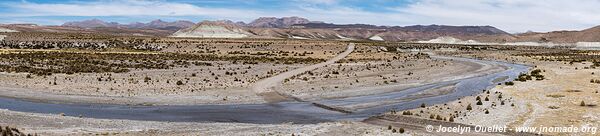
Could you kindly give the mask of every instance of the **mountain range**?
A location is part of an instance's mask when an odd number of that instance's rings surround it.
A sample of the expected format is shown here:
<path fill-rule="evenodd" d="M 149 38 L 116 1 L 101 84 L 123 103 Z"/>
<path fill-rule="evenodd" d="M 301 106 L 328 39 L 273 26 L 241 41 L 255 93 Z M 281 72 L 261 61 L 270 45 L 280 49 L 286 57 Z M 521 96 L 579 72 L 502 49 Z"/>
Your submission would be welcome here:
<path fill-rule="evenodd" d="M 312 21 L 298 17 L 285 17 L 281 18 L 265 17 L 261 17 L 247 24 L 242 22 L 235 22 L 227 20 L 209 21 L 204 21 L 197 24 L 195 26 L 180 30 L 171 35 L 174 37 L 193 37 L 216 38 L 280 38 L 303 39 L 344 40 L 365 40 L 388 41 L 410 41 L 431 39 L 443 36 L 451 36 L 461 38 L 498 37 L 511 37 L 513 35 L 491 26 L 457 26 L 435 25 L 393 26 L 380 26 L 365 24 L 337 24 L 325 23 L 321 21 Z"/>
<path fill-rule="evenodd" d="M 517 34 L 512 34 L 491 26 L 459 26 L 437 25 L 388 26 L 381 26 L 366 24 L 337 24 L 327 23 L 320 21 L 311 21 L 300 17 L 268 18 L 264 17 L 255 20 L 247 24 L 240 22 L 232 23 L 234 22 L 226 20 L 214 21 L 203 21 L 190 28 L 182 29 L 170 36 L 177 37 L 200 37 L 223 38 L 233 38 L 218 33 L 225 33 L 228 35 L 236 35 L 235 38 L 278 38 L 301 39 L 342 40 L 363 40 L 386 41 L 422 41 L 434 39 L 441 37 L 451 37 L 467 41 L 470 40 L 481 42 L 503 43 L 512 42 L 565 43 L 588 42 L 600 42 L 600 26 L 598 26 L 579 31 L 532 32 Z"/>
<path fill-rule="evenodd" d="M 91 28 L 107 27 L 118 28 L 141 29 L 152 29 L 169 30 L 176 31 L 180 29 L 187 28 L 193 26 L 195 23 L 189 21 L 185 21 L 181 20 L 172 22 L 166 22 L 159 19 L 160 20 L 156 20 L 146 23 L 144 23 L 136 22 L 128 24 L 122 24 L 115 22 L 107 22 L 97 19 L 93 19 L 91 20 L 77 21 L 71 22 L 67 22 L 60 26 L 70 27 Z"/>

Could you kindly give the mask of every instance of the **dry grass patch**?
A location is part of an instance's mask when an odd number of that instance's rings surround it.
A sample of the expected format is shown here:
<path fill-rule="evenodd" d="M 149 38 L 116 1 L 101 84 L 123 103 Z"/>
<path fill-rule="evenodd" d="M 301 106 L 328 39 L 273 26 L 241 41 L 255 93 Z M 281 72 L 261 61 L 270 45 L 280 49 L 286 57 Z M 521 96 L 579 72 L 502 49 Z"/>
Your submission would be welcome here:
<path fill-rule="evenodd" d="M 565 97 L 565 95 L 559 94 L 549 94 L 545 96 L 547 97 L 558 98 Z"/>
<path fill-rule="evenodd" d="M 569 93 L 576 92 L 583 92 L 580 90 L 566 90 L 566 92 L 571 92 Z"/>

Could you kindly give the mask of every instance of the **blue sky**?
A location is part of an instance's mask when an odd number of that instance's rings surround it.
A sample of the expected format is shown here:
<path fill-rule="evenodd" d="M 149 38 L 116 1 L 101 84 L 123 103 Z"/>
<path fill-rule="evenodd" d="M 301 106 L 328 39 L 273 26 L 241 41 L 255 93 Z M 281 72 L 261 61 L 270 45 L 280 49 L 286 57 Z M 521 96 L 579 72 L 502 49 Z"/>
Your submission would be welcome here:
<path fill-rule="evenodd" d="M 544 0 L 84 0 L 1 0 L 0 5 L 0 23 L 33 23 L 47 25 L 59 25 L 65 22 L 97 18 L 103 20 L 123 23 L 138 22 L 148 22 L 152 20 L 159 19 L 170 21 L 177 20 L 186 20 L 197 22 L 204 20 L 215 20 L 224 19 L 248 22 L 259 17 L 275 17 L 298 16 L 311 20 L 345 24 L 354 23 L 362 23 L 380 25 L 396 25 L 400 26 L 421 24 L 422 25 L 436 24 L 447 25 L 491 25 L 506 31 L 511 32 L 567 30 L 579 30 L 595 26 L 600 24 L 600 0 L 554 0 L 550 1 Z"/>

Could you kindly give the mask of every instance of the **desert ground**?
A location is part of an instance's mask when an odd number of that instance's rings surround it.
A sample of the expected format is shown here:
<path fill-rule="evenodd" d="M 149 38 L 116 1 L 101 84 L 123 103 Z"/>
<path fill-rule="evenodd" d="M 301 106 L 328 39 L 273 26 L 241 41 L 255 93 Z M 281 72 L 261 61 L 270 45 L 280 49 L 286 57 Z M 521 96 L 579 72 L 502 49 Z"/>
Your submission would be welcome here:
<path fill-rule="evenodd" d="M 517 79 L 509 84 L 500 84 L 489 90 L 482 90 L 481 94 L 465 97 L 445 104 L 427 105 L 422 108 L 386 113 L 386 117 L 391 118 L 398 117 L 402 118 L 406 117 L 453 122 L 470 125 L 477 125 L 486 126 L 501 125 L 510 127 L 538 127 L 542 126 L 555 127 L 566 127 L 573 126 L 581 128 L 591 127 L 598 127 L 597 110 L 596 106 L 599 86 L 596 82 L 598 70 L 596 70 L 597 64 L 597 51 L 563 51 L 550 49 L 533 52 L 529 51 L 513 52 L 511 56 L 501 53 L 484 53 L 462 54 L 466 57 L 480 58 L 526 64 L 533 66 L 531 72 L 540 72 L 541 78 L 533 75 L 533 73 L 529 73 L 521 79 Z M 540 132 L 545 135 L 598 135 L 590 131 L 577 133 L 555 132 Z M 532 76 L 531 80 L 526 78 Z"/>
<path fill-rule="evenodd" d="M 597 51 L 577 51 L 559 48 L 495 45 L 464 45 L 346 41 L 337 41 L 273 39 L 223 39 L 167 38 L 78 34 L 22 33 L 7 33 L 0 45 L 0 97 L 38 102 L 134 105 L 145 105 L 259 104 L 292 101 L 309 102 L 390 93 L 428 84 L 480 76 L 509 69 L 500 65 L 448 59 L 442 56 L 448 56 L 513 63 L 531 66 L 531 70 L 513 81 L 499 84 L 491 89 L 455 100 L 438 104 L 425 104 L 421 107 L 398 111 L 394 110 L 363 120 L 340 120 L 310 124 L 300 124 L 292 122 L 279 124 L 260 124 L 229 122 L 172 122 L 105 119 L 13 111 L 4 109 L 0 110 L 0 126 L 10 126 L 24 133 L 47 135 L 460 135 L 453 133 L 433 133 L 425 131 L 423 124 L 486 126 L 505 125 L 510 127 L 527 126 L 559 126 L 566 125 L 598 127 L 597 110 L 600 76 Z M 429 93 L 441 95 L 454 91 L 453 85 L 425 91 L 423 97 Z M 502 133 L 469 133 L 466 135 L 529 135 L 533 133 L 512 132 Z M 360 109 L 372 107 L 380 104 L 367 104 L 344 107 Z M 565 133 L 542 133 L 556 135 L 570 135 Z M 578 133 L 575 135 L 595 135 L 588 133 Z"/>

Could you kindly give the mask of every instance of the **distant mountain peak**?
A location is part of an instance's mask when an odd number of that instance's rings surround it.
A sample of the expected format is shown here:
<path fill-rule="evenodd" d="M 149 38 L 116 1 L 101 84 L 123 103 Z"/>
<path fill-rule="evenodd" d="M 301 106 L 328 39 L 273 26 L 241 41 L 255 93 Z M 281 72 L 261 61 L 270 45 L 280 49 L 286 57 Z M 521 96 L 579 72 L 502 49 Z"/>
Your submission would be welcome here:
<path fill-rule="evenodd" d="M 158 23 L 168 23 L 160 19 L 156 19 L 158 20 L 154 20 L 148 23 L 151 23 L 149 24 Z"/>
<path fill-rule="evenodd" d="M 193 26 L 194 24 L 193 22 L 180 20 L 172 22 L 167 22 L 160 19 L 154 20 L 150 22 L 146 23 L 135 22 L 127 24 L 120 24 L 116 22 L 108 22 L 98 19 L 94 18 L 94 19 L 79 21 L 67 22 L 62 25 L 63 26 L 71 27 L 90 28 L 105 27 L 126 28 L 146 28 L 155 29 L 170 30 L 175 31 L 183 28 L 187 28 Z"/>
<path fill-rule="evenodd" d="M 94 18 L 94 19 L 80 21 L 68 22 L 65 23 L 61 26 L 77 27 L 88 28 L 105 27 L 119 27 L 119 24 L 115 22 L 106 22 L 102 20 Z"/>

